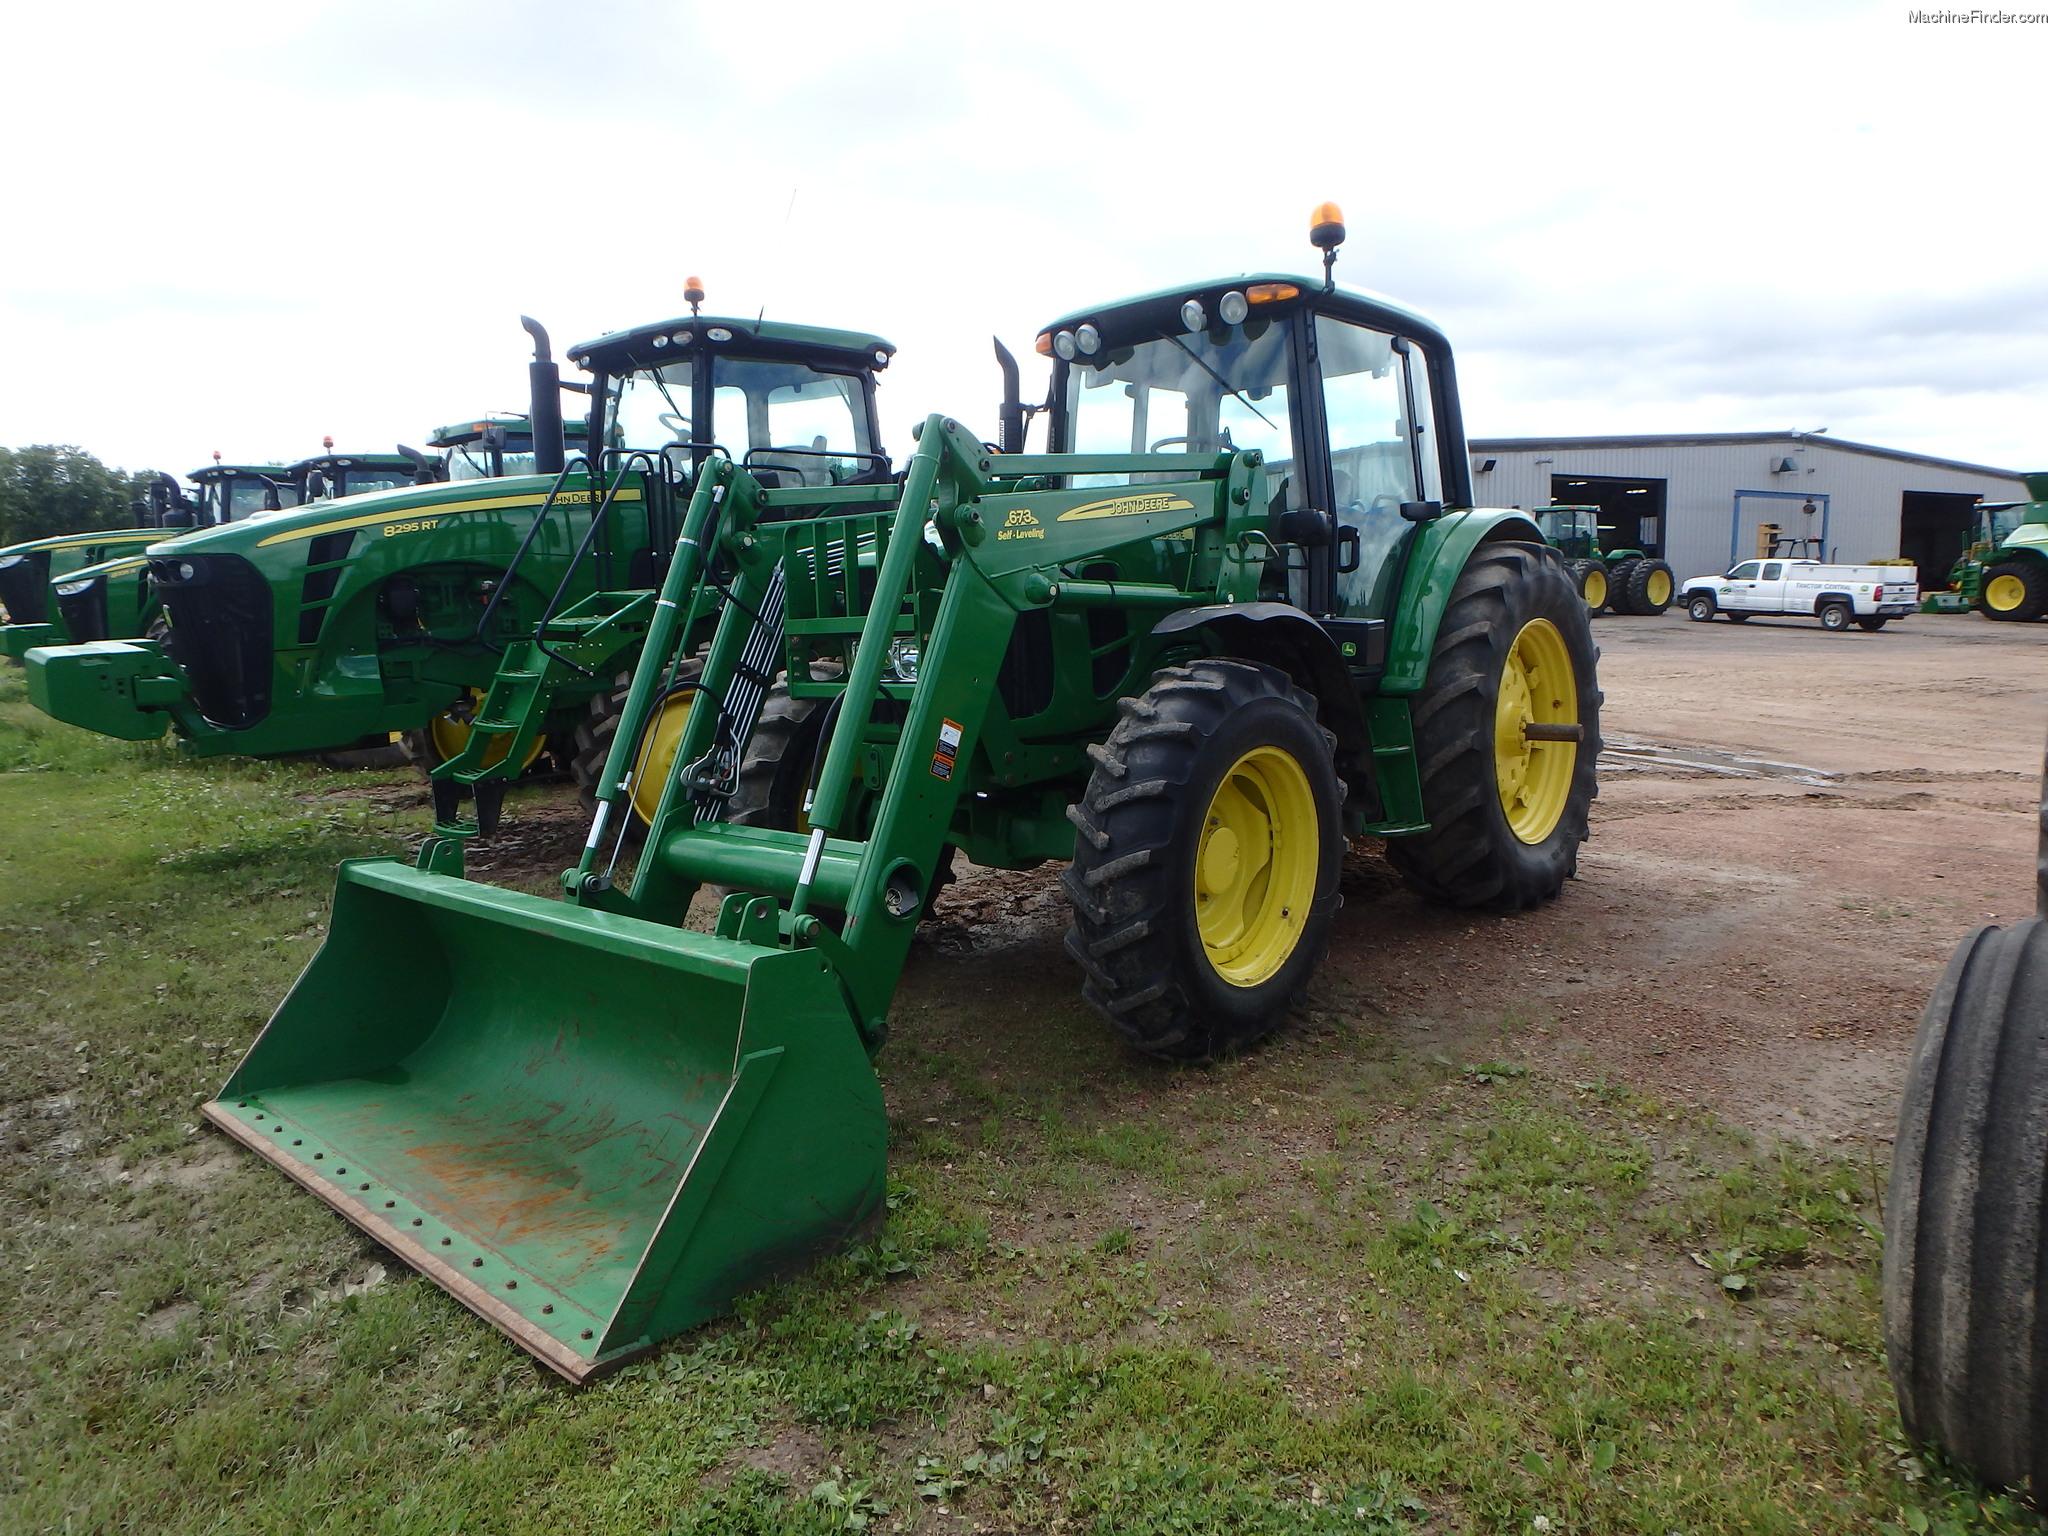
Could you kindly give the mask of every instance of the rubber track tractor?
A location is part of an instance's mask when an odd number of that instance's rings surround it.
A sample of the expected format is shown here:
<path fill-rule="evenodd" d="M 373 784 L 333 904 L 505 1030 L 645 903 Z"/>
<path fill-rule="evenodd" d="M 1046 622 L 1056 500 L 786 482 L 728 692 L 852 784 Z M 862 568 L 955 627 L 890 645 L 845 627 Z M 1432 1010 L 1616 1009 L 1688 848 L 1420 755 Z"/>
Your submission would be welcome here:
<path fill-rule="evenodd" d="M 1506 912 L 1554 898 L 1574 869 L 1594 788 L 1600 696 L 1585 605 L 1525 514 L 1473 508 L 1449 343 L 1420 316 L 1310 279 L 1275 273 L 1161 292 L 1069 315 L 1038 338 L 1052 359 L 1052 453 L 998 453 L 953 419 L 928 416 L 903 471 L 877 484 L 819 485 L 710 454 L 694 475 L 600 779 L 586 846 L 555 900 L 464 879 L 461 839 L 430 838 L 414 863 L 370 858 L 341 866 L 328 940 L 205 1114 L 572 1381 L 589 1378 L 724 1310 L 738 1292 L 863 1239 L 884 1212 L 887 1119 L 873 1067 L 912 936 L 953 853 L 1002 869 L 1063 862 L 1077 980 L 1111 1028 L 1142 1051 L 1198 1062 L 1245 1046 L 1278 1026 L 1319 965 L 1332 927 L 1347 833 L 1382 835 L 1403 878 L 1431 899 Z M 654 785 L 635 782 L 636 744 L 675 687 L 695 697 Z M 714 932 L 683 926 L 693 895 L 722 889 Z M 652 800 L 636 857 L 620 857 L 635 792 Z M 1326 207 L 1316 232 L 1332 251 L 1342 224 Z"/>

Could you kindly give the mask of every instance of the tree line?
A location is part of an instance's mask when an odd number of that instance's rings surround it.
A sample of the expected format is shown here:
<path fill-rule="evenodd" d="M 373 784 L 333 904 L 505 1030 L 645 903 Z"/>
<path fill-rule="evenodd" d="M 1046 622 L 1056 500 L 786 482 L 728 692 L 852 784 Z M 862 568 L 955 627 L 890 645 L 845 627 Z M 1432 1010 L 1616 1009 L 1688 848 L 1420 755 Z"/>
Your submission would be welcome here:
<path fill-rule="evenodd" d="M 0 547 L 67 533 L 138 526 L 132 504 L 157 472 L 148 470 L 130 472 L 104 464 L 95 455 L 75 445 L 41 444 L 12 449 L 0 447 Z"/>

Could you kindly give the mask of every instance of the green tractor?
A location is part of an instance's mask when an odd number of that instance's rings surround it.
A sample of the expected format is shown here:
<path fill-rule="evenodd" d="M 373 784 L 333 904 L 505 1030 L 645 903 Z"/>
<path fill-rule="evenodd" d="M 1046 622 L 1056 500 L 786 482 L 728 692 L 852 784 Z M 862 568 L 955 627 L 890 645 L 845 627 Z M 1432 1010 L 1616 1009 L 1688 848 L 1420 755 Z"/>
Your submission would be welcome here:
<path fill-rule="evenodd" d="M 300 490 L 288 471 L 276 466 L 227 465 L 216 454 L 214 463 L 187 476 L 198 489 L 196 498 L 187 494 L 172 475 L 159 473 L 133 505 L 136 527 L 53 537 L 0 550 L 0 606 L 6 609 L 7 623 L 0 627 L 0 655 L 19 661 L 32 646 L 144 636 L 162 632 L 161 607 L 147 578 L 145 550 L 182 531 L 225 524 L 256 511 L 297 505 Z"/>
<path fill-rule="evenodd" d="M 872 387 L 894 348 L 867 334 L 694 315 L 602 339 L 575 354 L 596 374 L 589 386 L 597 458 L 563 462 L 559 374 L 537 323 L 529 447 L 537 451 L 537 474 L 420 484 L 423 457 L 327 454 L 292 466 L 305 485 L 304 505 L 187 534 L 149 548 L 149 576 L 170 617 L 171 643 L 132 639 L 30 648 L 26 656 L 31 701 L 53 716 L 121 739 L 159 739 L 168 728 L 196 755 L 381 750 L 396 734 L 425 731 L 428 762 L 462 746 L 470 712 L 509 647 L 592 593 L 653 586 L 674 545 L 676 512 L 700 461 L 735 449 L 767 474 L 847 480 L 883 469 Z M 547 735 L 567 742 L 598 713 L 617 708 L 614 676 L 581 675 L 558 695 Z"/>
<path fill-rule="evenodd" d="M 537 456 L 530 417 L 523 415 L 496 415 L 441 427 L 429 438 L 428 447 L 442 451 L 436 459 L 400 445 L 400 450 L 419 468 L 418 483 L 514 477 L 536 473 Z M 583 454 L 587 441 L 587 421 L 567 420 L 561 423 L 566 453 Z"/>
<path fill-rule="evenodd" d="M 1598 522 L 1602 509 L 1597 506 L 1555 504 L 1538 510 L 1535 517 L 1547 543 L 1560 552 L 1591 613 L 1610 612 L 1651 617 L 1667 611 L 1676 592 L 1671 566 L 1639 549 L 1603 550 L 1599 534 L 1612 528 Z"/>
<path fill-rule="evenodd" d="M 1553 899 L 1573 873 L 1594 792 L 1600 698 L 1586 605 L 1527 514 L 1474 508 L 1449 342 L 1425 319 L 1329 283 L 1278 273 L 1182 287 L 1072 313 L 1038 338 L 1052 359 L 1052 453 L 997 452 L 953 419 L 927 417 L 900 477 L 836 484 L 781 447 L 748 463 L 708 453 L 690 485 L 601 776 L 586 847 L 557 901 L 465 880 L 461 839 L 429 839 L 414 864 L 372 858 L 343 865 L 326 944 L 205 1114 L 568 1378 L 582 1381 L 725 1309 L 734 1294 L 871 1232 L 884 1209 L 887 1114 L 872 1065 L 913 933 L 955 851 L 1002 869 L 1064 861 L 1076 979 L 1113 1030 L 1140 1051 L 1195 1062 L 1243 1048 L 1277 1027 L 1315 973 L 1332 930 L 1347 833 L 1377 835 L 1412 888 L 1458 908 L 1511 912 Z M 640 740 L 679 685 L 697 699 L 651 785 L 635 779 Z M 653 335 L 609 339 L 599 378 L 648 379 Z M 617 862 L 634 795 L 652 803 L 637 858 Z M 684 927 L 693 894 L 724 889 L 714 933 Z M 695 421 L 710 402 L 701 371 L 668 409 Z M 1326 204 L 1311 234 L 1332 258 L 1342 219 Z"/>
<path fill-rule="evenodd" d="M 2032 621 L 2048 615 L 2048 472 L 2022 475 L 2032 501 L 2021 503 L 1985 504 L 1978 506 L 1975 538 L 1951 571 L 1950 585 L 1974 610 L 1995 621 Z"/>

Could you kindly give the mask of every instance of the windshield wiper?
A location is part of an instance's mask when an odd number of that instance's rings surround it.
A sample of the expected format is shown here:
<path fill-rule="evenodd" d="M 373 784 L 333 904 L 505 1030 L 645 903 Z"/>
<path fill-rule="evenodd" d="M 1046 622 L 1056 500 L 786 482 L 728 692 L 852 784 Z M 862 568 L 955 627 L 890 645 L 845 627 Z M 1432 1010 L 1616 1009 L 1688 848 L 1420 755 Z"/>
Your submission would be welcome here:
<path fill-rule="evenodd" d="M 1161 333 L 1161 337 L 1176 346 L 1273 431 L 1280 431 L 1276 424 L 1259 411 L 1254 403 L 1176 336 L 1170 333 Z"/>

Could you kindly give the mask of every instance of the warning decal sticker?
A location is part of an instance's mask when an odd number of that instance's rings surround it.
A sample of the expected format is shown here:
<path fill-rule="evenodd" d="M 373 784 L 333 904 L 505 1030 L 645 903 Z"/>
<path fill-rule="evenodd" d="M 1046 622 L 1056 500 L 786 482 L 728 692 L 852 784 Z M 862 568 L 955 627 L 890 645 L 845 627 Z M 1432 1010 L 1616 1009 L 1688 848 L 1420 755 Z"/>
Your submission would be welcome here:
<path fill-rule="evenodd" d="M 942 780 L 948 780 L 952 778 L 964 730 L 960 724 L 945 718 L 938 733 L 936 748 L 931 765 L 931 774 Z"/>

